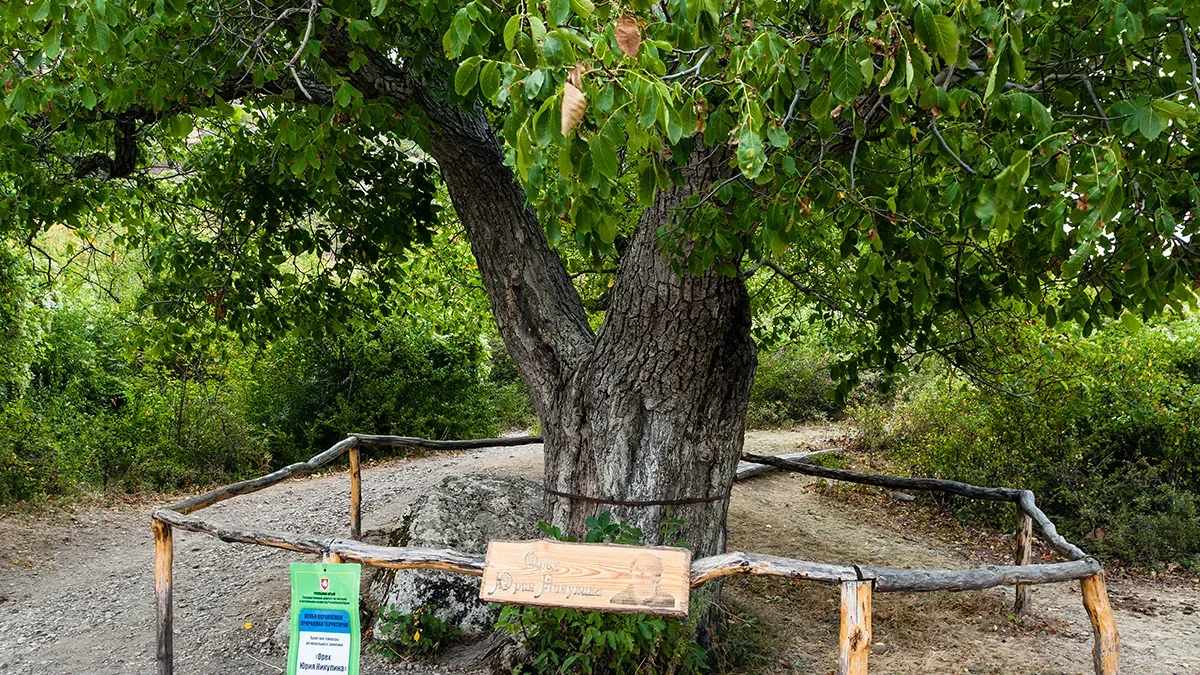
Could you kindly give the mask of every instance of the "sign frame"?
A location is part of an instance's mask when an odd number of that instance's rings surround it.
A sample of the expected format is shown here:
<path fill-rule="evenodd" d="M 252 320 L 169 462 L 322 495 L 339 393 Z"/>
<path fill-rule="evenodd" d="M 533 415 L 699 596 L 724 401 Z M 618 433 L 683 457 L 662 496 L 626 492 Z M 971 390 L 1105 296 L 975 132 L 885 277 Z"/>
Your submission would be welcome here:
<path fill-rule="evenodd" d="M 545 607 L 558 607 L 610 613 L 632 613 L 684 618 L 689 614 L 691 550 L 675 547 L 566 542 L 541 539 L 520 541 L 489 541 L 479 596 L 482 601 Z"/>
<path fill-rule="evenodd" d="M 361 654 L 360 596 L 361 580 L 361 565 L 354 563 L 291 563 L 289 570 L 291 584 L 290 627 L 287 667 L 286 675 L 313 675 L 321 673 L 331 673 L 337 675 L 359 675 Z M 313 666 L 301 669 L 301 661 L 309 655 L 313 656 Z"/>

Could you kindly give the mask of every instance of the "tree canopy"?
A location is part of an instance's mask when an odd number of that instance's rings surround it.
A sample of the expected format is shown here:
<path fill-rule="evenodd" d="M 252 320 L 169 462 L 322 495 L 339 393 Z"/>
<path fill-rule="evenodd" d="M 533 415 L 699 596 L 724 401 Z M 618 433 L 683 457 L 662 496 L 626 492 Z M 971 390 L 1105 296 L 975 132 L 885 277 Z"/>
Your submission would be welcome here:
<path fill-rule="evenodd" d="M 438 212 L 430 138 L 457 119 L 435 111 L 484 109 L 551 243 L 604 267 L 619 256 L 643 209 L 683 178 L 683 166 L 698 152 L 714 158 L 725 168 L 658 228 L 657 243 L 679 273 L 717 272 L 733 278 L 768 272 L 798 287 L 828 321 L 852 321 L 862 349 L 834 372 L 852 382 L 860 365 L 900 369 L 907 354 L 937 351 L 954 360 L 984 342 L 992 327 L 1033 316 L 1078 322 L 1087 331 L 1126 310 L 1146 317 L 1196 301 L 1197 108 L 1200 98 L 1195 49 L 1200 6 L 1183 0 L 1044 2 L 824 0 L 809 2 L 478 0 L 464 3 L 382 0 L 24 0 L 1 9 L 0 229 L 27 239 L 58 223 L 89 233 L 114 227 L 128 245 L 154 244 L 165 311 L 200 307 L 234 327 L 294 322 L 301 307 L 326 316 L 367 280 L 385 284 L 392 261 L 413 241 L 427 239 Z M 299 266 L 302 255 L 328 263 Z"/>

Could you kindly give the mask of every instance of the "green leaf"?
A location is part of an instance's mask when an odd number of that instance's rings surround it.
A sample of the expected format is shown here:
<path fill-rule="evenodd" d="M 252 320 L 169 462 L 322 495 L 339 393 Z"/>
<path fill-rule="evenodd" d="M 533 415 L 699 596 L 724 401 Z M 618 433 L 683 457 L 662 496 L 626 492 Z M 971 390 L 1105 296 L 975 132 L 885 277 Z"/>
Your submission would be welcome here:
<path fill-rule="evenodd" d="M 598 225 L 597 233 L 601 241 L 605 244 L 611 245 L 615 240 L 618 229 L 616 219 L 606 214 L 600 218 Z"/>
<path fill-rule="evenodd" d="M 338 89 L 335 95 L 335 102 L 340 107 L 347 107 L 352 102 L 354 94 L 358 92 L 356 89 L 347 83 L 343 83 Z"/>
<path fill-rule="evenodd" d="M 786 132 L 781 126 L 772 126 L 768 131 L 768 138 L 773 146 L 780 149 L 788 147 L 790 143 L 790 141 Z"/>
<path fill-rule="evenodd" d="M 526 98 L 531 99 L 535 98 L 540 92 L 543 86 L 545 79 L 545 71 L 539 70 L 535 70 L 526 77 L 523 87 Z"/>
<path fill-rule="evenodd" d="M 97 20 L 95 20 L 89 23 L 88 32 L 88 46 L 95 51 L 100 52 L 105 52 L 109 49 L 111 36 L 111 30 L 106 24 Z"/>
<path fill-rule="evenodd" d="M 1003 90 L 1003 86 L 997 87 L 1000 66 L 1004 59 L 1004 52 L 1007 45 L 1007 35 L 1001 42 L 1000 47 L 995 53 L 993 65 L 990 71 L 985 90 L 984 97 L 985 102 L 989 101 L 996 93 Z"/>
<path fill-rule="evenodd" d="M 1160 116 L 1169 119 L 1182 119 L 1191 115 L 1189 108 L 1174 101 L 1162 99 L 1151 102 L 1150 107 Z"/>
<path fill-rule="evenodd" d="M 851 103 L 857 95 L 862 85 L 862 71 L 857 61 L 852 55 L 849 46 L 835 56 L 829 70 L 832 93 L 835 99 L 844 104 Z"/>
<path fill-rule="evenodd" d="M 460 95 L 465 96 L 476 84 L 481 61 L 481 57 L 476 56 L 468 59 L 461 64 L 457 70 L 455 77 L 455 91 Z"/>
<path fill-rule="evenodd" d="M 495 99 L 499 91 L 501 82 L 500 64 L 495 61 L 488 61 L 482 65 L 479 76 L 479 83 L 480 89 L 484 96 L 490 99 Z"/>
<path fill-rule="evenodd" d="M 641 114 L 639 117 L 639 125 L 644 128 L 648 129 L 654 126 L 658 118 L 658 114 L 659 102 L 657 97 L 654 93 L 650 93 L 647 97 Z"/>
<path fill-rule="evenodd" d="M 1094 249 L 1094 239 L 1089 239 L 1079 245 L 1069 259 L 1062 266 L 1062 275 L 1065 277 L 1075 277 L 1082 269 L 1084 265 L 1090 258 Z"/>
<path fill-rule="evenodd" d="M 169 130 L 172 136 L 176 138 L 185 138 L 193 131 L 194 127 L 192 119 L 185 115 L 180 115 L 169 118 L 168 125 Z"/>
<path fill-rule="evenodd" d="M 94 109 L 97 103 L 97 98 L 95 93 L 90 85 L 85 84 L 82 88 L 81 95 L 81 102 L 86 109 L 90 110 Z"/>
<path fill-rule="evenodd" d="M 1141 134 L 1148 140 L 1153 140 L 1160 134 L 1165 124 L 1152 107 L 1146 107 L 1140 111 L 1138 129 Z"/>
<path fill-rule="evenodd" d="M 651 206 L 654 202 L 657 189 L 657 177 L 655 168 L 652 163 L 648 163 L 638 174 L 638 191 L 639 203 L 643 206 Z"/>
<path fill-rule="evenodd" d="M 385 10 L 387 6 L 388 0 L 371 0 L 371 15 L 378 18 Z"/>
<path fill-rule="evenodd" d="M 959 42 L 958 29 L 953 20 L 943 15 L 936 15 L 927 7 L 922 7 L 915 15 L 915 26 L 918 38 L 925 44 L 928 49 L 939 54 L 946 63 L 952 63 L 956 61 Z"/>
<path fill-rule="evenodd" d="M 595 11 L 595 6 L 591 0 L 570 0 L 569 4 L 572 10 L 578 15 L 584 18 L 588 17 Z"/>
<path fill-rule="evenodd" d="M 57 58 L 61 50 L 61 32 L 56 29 L 50 31 L 43 38 L 43 52 L 46 58 L 52 60 Z"/>
<path fill-rule="evenodd" d="M 610 179 L 614 179 L 618 176 L 619 166 L 615 144 L 603 134 L 596 134 L 589 142 L 589 148 L 592 156 L 593 164 L 600 174 Z"/>
<path fill-rule="evenodd" d="M 529 14 L 530 34 L 535 42 L 540 42 L 544 41 L 547 31 L 543 21 L 537 15 Z"/>
<path fill-rule="evenodd" d="M 570 0 L 549 0 L 548 7 L 551 24 L 555 26 L 563 24 L 567 21 L 570 16 L 571 8 Z"/>
<path fill-rule="evenodd" d="M 514 48 L 516 36 L 520 30 L 521 22 L 521 15 L 513 15 L 507 22 L 503 30 L 503 39 L 506 50 L 511 50 Z"/>
<path fill-rule="evenodd" d="M 752 180 L 758 177 L 765 165 L 765 153 L 761 137 L 746 123 L 739 136 L 737 154 L 739 167 L 746 178 Z"/>
<path fill-rule="evenodd" d="M 472 23 L 467 8 L 463 7 L 457 11 L 443 40 L 443 44 L 447 57 L 456 58 L 461 54 L 469 40 L 472 32 Z"/>
<path fill-rule="evenodd" d="M 34 22 L 40 23 L 48 17 L 50 8 L 50 0 L 42 0 L 37 5 L 30 15 L 30 19 Z"/>

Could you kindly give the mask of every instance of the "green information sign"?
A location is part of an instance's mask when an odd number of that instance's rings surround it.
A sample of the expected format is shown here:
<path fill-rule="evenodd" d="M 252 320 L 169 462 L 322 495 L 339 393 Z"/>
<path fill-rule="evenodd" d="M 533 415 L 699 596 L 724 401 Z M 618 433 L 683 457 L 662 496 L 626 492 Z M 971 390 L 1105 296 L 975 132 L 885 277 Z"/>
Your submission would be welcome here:
<path fill-rule="evenodd" d="M 287 675 L 311 675 L 323 673 L 358 675 L 361 643 L 359 619 L 359 595 L 361 567 L 357 564 L 307 563 L 293 563 L 290 568 L 291 586 L 291 627 Z"/>

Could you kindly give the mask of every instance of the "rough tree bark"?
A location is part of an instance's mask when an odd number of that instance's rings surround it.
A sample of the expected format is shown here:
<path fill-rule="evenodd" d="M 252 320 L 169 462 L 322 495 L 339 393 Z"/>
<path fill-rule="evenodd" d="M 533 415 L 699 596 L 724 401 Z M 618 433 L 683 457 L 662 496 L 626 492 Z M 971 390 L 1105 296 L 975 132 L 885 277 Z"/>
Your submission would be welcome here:
<path fill-rule="evenodd" d="M 642 529 L 653 543 L 659 543 L 659 526 L 668 516 L 683 520 L 687 542 L 699 556 L 723 551 L 726 501 L 741 448 L 746 404 L 755 363 L 747 294 L 741 281 L 713 274 L 677 276 L 655 242 L 656 230 L 670 221 L 680 203 L 729 171 L 726 152 L 696 152 L 685 172 L 685 186 L 661 193 L 644 215 L 620 265 L 605 323 L 594 337 L 589 330 L 581 303 L 558 256 L 549 248 L 540 225 L 503 160 L 502 150 L 480 114 L 476 123 L 446 128 L 434 139 L 434 151 L 456 209 L 467 230 L 499 326 L 520 373 L 531 390 L 546 436 L 546 489 L 573 497 L 547 495 L 549 519 L 569 533 L 582 533 L 586 517 L 605 510 Z M 623 506 L 579 498 L 609 501 L 711 500 L 683 505 Z"/>
<path fill-rule="evenodd" d="M 367 63 L 348 75 L 361 91 L 420 108 L 432 124 L 432 149 L 457 213 L 465 226 L 499 329 L 518 370 L 530 390 L 543 427 L 547 490 L 578 497 L 546 495 L 549 519 L 569 533 L 582 533 L 586 517 L 606 510 L 644 530 L 650 543 L 661 543 L 659 525 L 668 516 L 683 519 L 687 543 L 699 557 L 723 551 L 727 498 L 742 445 L 745 411 L 755 364 L 748 298 L 742 281 L 713 274 L 677 276 L 654 240 L 659 227 L 669 223 L 680 203 L 731 172 L 727 148 L 696 150 L 684 171 L 685 185 L 659 193 L 655 204 L 646 210 L 621 263 L 604 325 L 595 335 L 560 257 L 548 244 L 544 231 L 504 158 L 503 150 L 483 110 L 449 103 L 444 83 L 426 75 L 419 81 L 382 56 L 372 53 Z M 710 500 L 676 506 L 624 506 L 588 501 L 577 497 L 616 501 Z M 334 63 L 344 60 L 345 43 L 327 38 L 323 53 Z"/>

